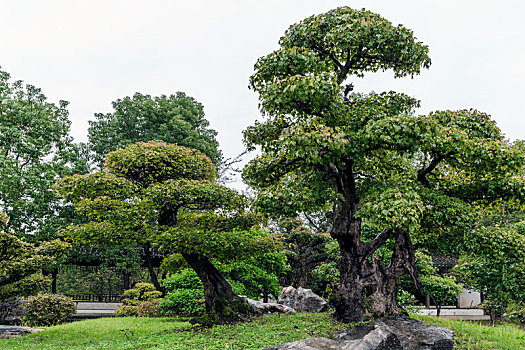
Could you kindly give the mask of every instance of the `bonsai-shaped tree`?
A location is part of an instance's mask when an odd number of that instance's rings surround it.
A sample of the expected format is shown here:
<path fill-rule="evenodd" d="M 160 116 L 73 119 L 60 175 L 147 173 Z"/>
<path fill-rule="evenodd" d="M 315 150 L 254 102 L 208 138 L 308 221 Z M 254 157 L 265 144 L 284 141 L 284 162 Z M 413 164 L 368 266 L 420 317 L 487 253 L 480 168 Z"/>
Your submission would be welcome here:
<path fill-rule="evenodd" d="M 248 128 L 244 134 L 248 149 L 260 147 L 261 153 L 245 167 L 243 175 L 247 182 L 259 190 L 258 207 L 277 217 L 283 216 L 292 217 L 321 210 L 328 204 L 333 208 L 327 214 L 332 220 L 331 235 L 338 243 L 340 250 L 338 265 L 341 280 L 335 291 L 335 318 L 345 322 L 361 321 L 368 315 L 382 316 L 402 313 L 396 302 L 397 278 L 408 273 L 419 285 L 411 234 L 423 243 L 428 236 L 435 240 L 446 236 L 450 244 L 469 229 L 479 206 L 498 199 L 524 195 L 523 181 L 517 175 L 523 163 L 523 156 L 519 149 L 505 142 L 501 133 L 489 116 L 476 110 L 442 111 L 419 117 L 412 112 L 419 102 L 406 95 L 394 92 L 362 94 L 352 93 L 353 85 L 346 80 L 351 76 L 361 77 L 368 72 L 392 70 L 396 77 L 412 76 L 429 67 L 428 47 L 417 41 L 411 30 L 401 25 L 396 26 L 375 13 L 343 7 L 319 15 L 313 16 L 291 26 L 280 40 L 280 48 L 257 61 L 249 86 L 259 94 L 260 108 L 267 119 Z M 373 254 L 390 238 L 394 240 L 390 261 L 382 261 Z M 375 238 L 365 241 L 361 236 L 363 220 L 370 227 L 381 230 Z"/>
<path fill-rule="evenodd" d="M 208 323 L 227 323 L 249 313 L 250 309 L 246 301 L 235 294 L 227 281 L 209 259 L 231 261 L 246 256 L 255 255 L 274 250 L 275 240 L 266 232 L 259 228 L 257 216 L 248 211 L 246 199 L 234 191 L 215 182 L 216 170 L 209 158 L 198 151 L 171 144 L 150 142 L 134 144 L 108 154 L 102 171 L 94 174 L 73 176 L 64 179 L 56 186 L 64 198 L 74 203 L 78 211 L 91 219 L 88 223 L 67 229 L 74 239 L 85 244 L 102 246 L 135 242 L 140 244 L 146 253 L 151 279 L 157 290 L 164 291 L 158 281 L 151 262 L 151 249 L 155 244 L 165 254 L 180 253 L 197 274 L 203 283 Z"/>

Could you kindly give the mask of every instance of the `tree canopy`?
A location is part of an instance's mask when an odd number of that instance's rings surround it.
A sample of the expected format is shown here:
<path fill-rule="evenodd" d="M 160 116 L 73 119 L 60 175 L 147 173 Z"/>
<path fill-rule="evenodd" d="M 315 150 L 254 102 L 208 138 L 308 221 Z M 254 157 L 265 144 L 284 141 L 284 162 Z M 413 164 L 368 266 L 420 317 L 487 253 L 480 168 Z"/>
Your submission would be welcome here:
<path fill-rule="evenodd" d="M 8 228 L 19 235 L 34 234 L 26 237 L 46 238 L 53 237 L 57 229 L 64 226 L 65 219 L 68 215 L 67 210 L 60 205 L 51 189 L 52 184 L 60 177 L 70 174 L 74 171 L 84 171 L 80 159 L 82 159 L 82 147 L 73 144 L 69 132 L 70 123 L 68 119 L 67 102 L 62 100 L 57 104 L 49 102 L 40 89 L 30 85 L 24 85 L 22 81 L 10 82 L 10 74 L 0 70 L 0 178 L 0 206 L 9 218 Z"/>
<path fill-rule="evenodd" d="M 197 149 L 208 156 L 216 166 L 223 158 L 216 139 L 217 132 L 208 128 L 209 123 L 205 118 L 203 106 L 193 98 L 181 92 L 177 92 L 175 95 L 155 97 L 136 93 L 131 97 L 116 100 L 112 103 L 114 112 L 104 114 L 99 112 L 95 114 L 96 121 L 90 121 L 90 126 L 88 131 L 90 148 L 95 154 L 95 160 L 101 165 L 106 154 L 119 148 L 127 146 L 136 142 L 159 141 Z"/>
<path fill-rule="evenodd" d="M 395 25 L 373 12 L 342 7 L 320 15 L 313 16 L 291 26 L 280 40 L 280 48 L 257 61 L 249 86 L 259 94 L 260 108 L 266 119 L 244 131 L 245 142 L 250 150 L 260 146 L 261 154 L 248 164 L 243 174 L 247 182 L 259 190 L 257 202 L 259 208 L 275 216 L 295 216 L 302 212 L 322 210 L 329 203 L 333 208 L 328 214 L 332 219 L 331 236 L 338 241 L 341 252 L 338 265 L 342 280 L 336 291 L 336 318 L 346 322 L 360 321 L 368 315 L 380 315 L 401 313 L 395 300 L 397 278 L 408 273 L 419 285 L 412 241 L 412 237 L 453 237 L 468 230 L 478 207 L 499 199 L 524 197 L 523 179 L 516 175 L 523 163 L 523 152 L 505 141 L 499 129 L 487 114 L 474 110 L 440 111 L 418 116 L 413 111 L 420 103 L 413 98 L 394 91 L 368 94 L 352 93 L 353 86 L 346 79 L 381 70 L 393 70 L 395 77 L 414 76 L 430 66 L 428 47 L 417 40 L 410 30 L 401 25 Z M 382 262 L 372 254 L 390 238 L 395 240 L 390 262 Z M 361 222 L 381 231 L 376 238 L 366 241 L 361 238 Z"/>

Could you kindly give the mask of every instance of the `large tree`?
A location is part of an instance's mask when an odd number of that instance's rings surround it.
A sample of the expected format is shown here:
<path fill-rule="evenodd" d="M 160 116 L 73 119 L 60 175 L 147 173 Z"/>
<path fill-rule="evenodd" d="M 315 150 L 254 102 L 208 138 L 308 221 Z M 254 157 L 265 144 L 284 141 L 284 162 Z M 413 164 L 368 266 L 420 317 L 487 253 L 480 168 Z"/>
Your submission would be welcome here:
<path fill-rule="evenodd" d="M 90 148 L 95 154 L 95 159 L 101 166 L 106 154 L 119 148 L 127 146 L 135 142 L 160 141 L 197 149 L 209 157 L 217 166 L 223 158 L 216 139 L 216 131 L 208 128 L 209 122 L 205 119 L 203 106 L 193 98 L 181 92 L 177 92 L 175 95 L 155 97 L 136 93 L 131 97 L 116 100 L 112 103 L 114 112 L 104 114 L 99 112 L 95 114 L 96 121 L 90 121 L 90 126 L 88 130 Z"/>
<path fill-rule="evenodd" d="M 261 111 L 267 118 L 244 131 L 245 141 L 250 150 L 260 145 L 261 154 L 248 164 L 244 171 L 244 179 L 259 190 L 258 207 L 276 216 L 290 216 L 322 210 L 328 202 L 333 208 L 328 214 L 332 221 L 331 236 L 339 243 L 340 255 L 338 263 L 340 282 L 335 291 L 335 318 L 345 322 L 360 321 L 372 314 L 376 316 L 401 313 L 396 301 L 397 278 L 408 273 L 419 285 L 411 234 L 423 241 L 425 237 L 451 237 L 468 229 L 478 206 L 499 198 L 524 195 L 522 178 L 514 177 L 523 161 L 522 152 L 504 141 L 502 134 L 488 115 L 474 110 L 434 112 L 426 116 L 417 116 L 412 112 L 419 102 L 404 94 L 392 92 L 363 94 L 351 93 L 353 86 L 347 80 L 350 76 L 361 77 L 367 72 L 393 70 L 395 77 L 412 76 L 430 66 L 427 46 L 417 41 L 412 32 L 401 25 L 395 26 L 375 13 L 343 7 L 308 18 L 290 27 L 280 41 L 280 48 L 257 61 L 249 86 L 259 94 Z M 394 241 L 390 261 L 381 261 L 373 253 L 389 239 Z M 373 240 L 364 240 L 361 236 L 362 222 L 381 232 Z"/>
<path fill-rule="evenodd" d="M 55 235 L 57 229 L 63 226 L 68 215 L 67 211 L 56 198 L 50 188 L 56 179 L 71 173 L 76 166 L 75 171 L 86 171 L 79 165 L 82 158 L 82 147 L 74 145 L 69 134 L 70 121 L 68 119 L 67 102 L 61 101 L 57 104 L 49 102 L 39 88 L 29 85 L 24 85 L 22 81 L 10 82 L 10 75 L 6 72 L 0 70 L 0 207 L 9 216 L 8 229 L 20 235 L 32 234 L 35 239 L 46 239 Z"/>
<path fill-rule="evenodd" d="M 248 256 L 254 256 L 274 249 L 275 243 L 272 236 L 258 227 L 259 220 L 257 216 L 248 211 L 246 199 L 235 191 L 216 183 L 216 168 L 208 157 L 198 151 L 171 144 L 151 142 L 136 144 L 108 153 L 103 171 L 92 174 L 67 177 L 56 186 L 65 199 L 75 204 L 78 211 L 89 218 L 89 223 L 70 227 L 68 231 L 77 242 L 98 246 L 109 246 L 115 244 L 140 244 L 145 252 L 152 281 L 158 290 L 162 289 L 152 268 L 150 252 L 153 246 L 159 247 L 165 254 L 180 253 L 186 261 L 195 271 L 203 283 L 207 315 L 210 323 L 227 323 L 247 313 L 250 309 L 246 301 L 235 294 L 227 281 L 214 265 L 211 260 L 233 261 Z"/>

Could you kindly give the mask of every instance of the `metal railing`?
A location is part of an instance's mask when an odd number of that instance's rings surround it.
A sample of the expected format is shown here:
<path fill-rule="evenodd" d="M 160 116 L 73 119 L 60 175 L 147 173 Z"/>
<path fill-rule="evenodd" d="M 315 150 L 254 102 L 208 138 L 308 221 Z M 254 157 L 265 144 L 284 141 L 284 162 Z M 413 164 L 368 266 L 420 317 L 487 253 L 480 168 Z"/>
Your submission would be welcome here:
<path fill-rule="evenodd" d="M 105 303 L 114 302 L 121 302 L 122 296 L 123 295 L 117 294 L 100 294 L 82 293 L 70 294 L 66 293 L 65 296 L 71 297 L 74 301 L 87 302 L 107 302 Z"/>

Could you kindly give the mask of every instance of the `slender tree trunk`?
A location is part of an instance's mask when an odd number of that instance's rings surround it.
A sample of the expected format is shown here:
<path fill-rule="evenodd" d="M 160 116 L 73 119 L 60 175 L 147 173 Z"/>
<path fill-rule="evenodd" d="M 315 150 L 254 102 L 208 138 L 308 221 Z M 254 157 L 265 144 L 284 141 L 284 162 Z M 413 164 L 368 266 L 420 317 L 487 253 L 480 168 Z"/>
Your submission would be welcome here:
<path fill-rule="evenodd" d="M 56 292 L 57 294 L 57 279 L 58 269 L 53 269 L 51 272 L 52 281 L 51 288 L 51 293 L 55 294 Z"/>
<path fill-rule="evenodd" d="M 161 286 L 158 280 L 156 272 L 154 270 L 151 258 L 151 247 L 149 243 L 148 243 L 144 245 L 144 252 L 147 262 L 147 266 L 149 274 L 153 284 L 158 291 L 162 292 L 163 296 L 165 293 L 165 288 Z"/>
<path fill-rule="evenodd" d="M 240 297 L 233 291 L 231 286 L 224 277 L 209 260 L 207 257 L 199 254 L 192 254 L 182 253 L 182 255 L 188 263 L 196 272 L 204 286 L 204 291 L 206 311 L 210 323 L 215 324 L 227 324 L 244 319 L 253 312 L 247 301 Z"/>
<path fill-rule="evenodd" d="M 124 290 L 126 290 L 130 289 L 130 273 L 128 272 L 123 272 L 123 284 Z"/>

